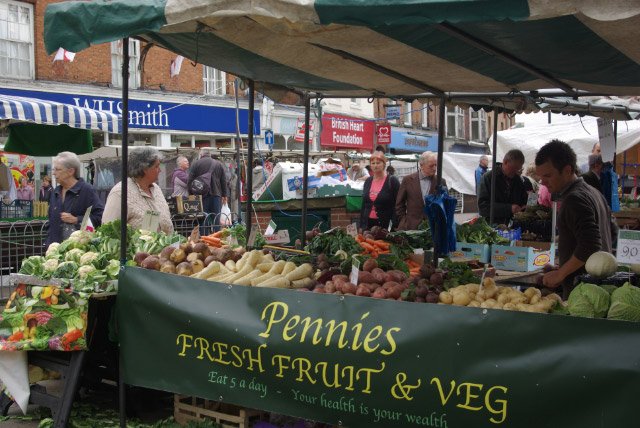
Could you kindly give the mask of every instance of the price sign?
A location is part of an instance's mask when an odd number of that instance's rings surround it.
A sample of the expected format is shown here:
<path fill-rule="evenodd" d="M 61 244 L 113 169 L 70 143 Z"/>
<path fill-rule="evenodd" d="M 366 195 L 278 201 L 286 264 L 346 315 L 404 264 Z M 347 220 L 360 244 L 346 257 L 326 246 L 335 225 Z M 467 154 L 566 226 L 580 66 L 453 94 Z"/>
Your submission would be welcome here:
<path fill-rule="evenodd" d="M 346 233 L 351 236 L 354 237 L 358 236 L 357 235 L 357 227 L 356 223 L 351 223 L 353 224 L 348 225 L 346 229 Z"/>
<path fill-rule="evenodd" d="M 353 284 L 357 285 L 358 283 L 359 265 L 360 265 L 359 261 L 355 258 L 352 258 L 352 270 L 350 276 L 350 282 Z"/>
<path fill-rule="evenodd" d="M 533 192 L 528 194 L 527 205 L 528 206 L 533 206 L 538 205 L 538 193 L 533 193 Z"/>
<path fill-rule="evenodd" d="M 640 231 L 624 230 L 619 230 L 618 240 L 617 255 L 616 259 L 618 263 L 627 264 L 640 264 Z"/>
<path fill-rule="evenodd" d="M 157 232 L 159 227 L 159 217 L 160 213 L 158 211 L 150 210 L 146 210 L 145 214 L 143 218 L 142 224 L 140 228 L 143 230 L 147 230 L 153 232 Z"/>
<path fill-rule="evenodd" d="M 269 223 L 265 232 L 265 235 L 272 235 L 277 227 L 274 221 L 272 219 Z"/>

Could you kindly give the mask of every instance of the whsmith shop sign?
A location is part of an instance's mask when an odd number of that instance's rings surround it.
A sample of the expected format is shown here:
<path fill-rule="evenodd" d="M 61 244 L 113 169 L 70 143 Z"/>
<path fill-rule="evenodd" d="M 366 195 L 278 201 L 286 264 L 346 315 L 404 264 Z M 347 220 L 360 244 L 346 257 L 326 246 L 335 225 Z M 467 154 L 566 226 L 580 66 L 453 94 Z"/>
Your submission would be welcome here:
<path fill-rule="evenodd" d="M 438 152 L 438 135 L 417 135 L 397 130 L 392 129 L 391 134 L 391 143 L 388 148 L 390 148 L 421 152 L 428 151 Z"/>
<path fill-rule="evenodd" d="M 121 274 L 117 307 L 125 383 L 215 400 L 348 427 L 407 427 L 414 426 L 456 428 L 504 427 L 523 428 L 616 428 L 640 426 L 640 414 L 635 403 L 640 394 L 640 323 L 454 306 L 401 302 L 367 298 L 223 284 L 129 267 Z"/>
<path fill-rule="evenodd" d="M 201 132 L 236 133 L 236 117 L 234 108 L 230 108 L 189 104 L 172 103 L 129 99 L 129 126 L 133 128 L 163 130 L 177 130 Z M 45 100 L 54 101 L 117 114 L 122 114 L 122 100 L 117 98 L 95 97 L 89 97 L 82 95 L 0 89 L 2 94 L 28 97 Z M 239 110 L 240 132 L 247 135 L 248 123 L 248 109 Z M 254 121 L 257 135 L 260 131 L 260 116 L 259 111 L 254 111 Z"/>

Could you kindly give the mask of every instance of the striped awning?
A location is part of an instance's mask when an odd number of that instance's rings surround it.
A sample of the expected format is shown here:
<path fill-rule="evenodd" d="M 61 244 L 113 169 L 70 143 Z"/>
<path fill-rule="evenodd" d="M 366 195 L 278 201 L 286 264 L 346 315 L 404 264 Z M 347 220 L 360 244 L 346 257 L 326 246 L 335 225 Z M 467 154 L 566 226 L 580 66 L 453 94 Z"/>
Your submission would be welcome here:
<path fill-rule="evenodd" d="M 116 0 L 49 3 L 46 9 L 44 35 L 47 53 L 54 53 L 60 46 L 75 53 L 90 46 L 132 36 L 139 37 L 197 62 L 254 80 L 258 89 L 272 85 L 316 92 L 325 96 L 418 96 L 427 92 L 439 96 L 452 92 L 519 92 L 560 88 L 573 97 L 576 90 L 612 95 L 640 95 L 640 3 L 636 0 L 585 1 L 511 0 L 189 0 Z"/>
<path fill-rule="evenodd" d="M 102 131 L 113 133 L 121 133 L 121 115 L 76 106 L 57 102 L 24 97 L 0 95 L 0 122 L 4 126 L 14 123 L 22 123 L 27 122 L 46 125 L 59 125 L 64 124 L 70 127 L 80 129 Z"/>

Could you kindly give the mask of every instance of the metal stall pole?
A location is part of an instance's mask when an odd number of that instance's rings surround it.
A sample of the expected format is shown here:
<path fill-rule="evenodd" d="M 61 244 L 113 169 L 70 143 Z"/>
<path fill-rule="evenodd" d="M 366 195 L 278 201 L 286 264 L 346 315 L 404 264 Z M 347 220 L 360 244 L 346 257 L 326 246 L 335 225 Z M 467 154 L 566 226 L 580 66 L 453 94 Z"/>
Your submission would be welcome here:
<path fill-rule="evenodd" d="M 445 98 L 441 98 L 440 102 L 439 111 L 438 138 L 437 170 L 436 181 L 438 187 L 441 183 L 442 177 L 442 168 L 444 144 L 445 119 L 446 115 L 445 113 L 446 103 Z M 437 235 L 438 231 L 436 225 L 436 230 L 432 231 L 433 249 L 433 264 L 436 268 L 438 265 L 438 257 L 439 253 L 437 243 Z"/>
<path fill-rule="evenodd" d="M 253 183 L 251 171 L 253 167 L 254 133 L 254 98 L 255 84 L 253 80 L 249 80 L 249 91 L 248 98 L 249 96 L 248 127 L 248 146 L 247 175 L 247 184 L 245 187 L 247 196 L 246 217 L 246 225 L 245 238 L 248 246 L 252 225 L 251 219 L 252 205 L 252 187 Z"/>
<path fill-rule="evenodd" d="M 239 119 L 239 80 L 237 77 L 234 81 L 234 87 L 236 110 L 236 187 L 238 202 L 238 214 L 241 220 L 242 209 L 241 192 L 241 173 L 240 152 L 241 141 Z M 229 207 L 231 210 L 231 205 L 229 202 Z"/>
<path fill-rule="evenodd" d="M 121 118 L 122 126 L 122 161 L 121 184 L 121 252 L 120 256 L 121 260 L 121 264 L 120 271 L 124 269 L 127 259 L 127 220 L 128 216 L 127 209 L 127 191 L 128 147 L 128 92 L 129 86 L 128 82 L 129 74 L 129 37 L 124 37 L 123 42 L 122 86 L 122 114 Z M 125 395 L 126 391 L 123 376 L 122 354 L 119 353 L 119 377 L 118 381 L 119 401 L 120 427 L 125 428 L 127 424 L 126 420 Z"/>
<path fill-rule="evenodd" d="M 310 110 L 310 98 L 307 92 L 305 95 L 305 120 L 303 166 L 302 206 L 301 229 L 301 244 L 303 248 L 306 244 L 307 204 L 308 180 L 308 169 L 309 147 L 310 143 L 309 138 Z"/>
<path fill-rule="evenodd" d="M 492 175 L 491 186 L 490 209 L 490 216 L 489 223 L 491 226 L 494 222 L 494 205 L 495 197 L 496 175 L 497 151 L 497 136 L 498 116 L 499 110 L 495 108 L 494 112 L 493 131 L 493 138 Z"/>

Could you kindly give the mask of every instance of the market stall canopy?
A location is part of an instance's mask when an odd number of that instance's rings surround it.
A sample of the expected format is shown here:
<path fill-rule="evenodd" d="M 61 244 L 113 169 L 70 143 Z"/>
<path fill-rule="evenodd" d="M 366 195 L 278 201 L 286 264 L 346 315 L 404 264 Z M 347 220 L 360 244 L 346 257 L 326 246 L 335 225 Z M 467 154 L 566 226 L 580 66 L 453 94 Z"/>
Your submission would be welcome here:
<path fill-rule="evenodd" d="M 417 95 L 427 92 L 439 95 L 449 92 L 503 92 L 559 88 L 573 95 L 575 89 L 607 94 L 629 95 L 640 94 L 640 45 L 637 40 L 640 23 L 640 4 L 635 0 L 615 0 L 607 2 L 572 0 L 553 2 L 545 0 L 439 0 L 416 0 L 411 2 L 354 0 L 267 0 L 259 2 L 196 0 L 130 0 L 122 1 L 63 2 L 48 5 L 45 12 L 44 38 L 47 52 L 51 54 L 61 47 L 75 53 L 95 44 L 136 36 L 196 61 L 255 81 L 258 91 L 267 84 L 313 91 L 328 96 Z"/>
<path fill-rule="evenodd" d="M 574 121 L 548 124 L 511 129 L 498 132 L 497 149 L 497 160 L 501 162 L 506 152 L 512 149 L 520 149 L 525 156 L 525 165 L 534 161 L 537 153 L 542 146 L 552 140 L 557 139 L 567 142 L 577 154 L 578 166 L 586 163 L 594 145 L 599 141 L 597 119 L 590 117 L 578 118 Z M 618 124 L 618 132 L 616 152 L 622 153 L 640 142 L 640 121 L 630 121 Z"/>
<path fill-rule="evenodd" d="M 63 151 L 69 151 L 79 154 L 87 153 L 93 151 L 91 130 L 115 133 L 121 132 L 120 115 L 75 106 L 56 102 L 24 97 L 0 95 L 0 126 L 9 126 L 9 137 L 3 150 L 10 152 L 36 156 L 53 156 Z"/>

